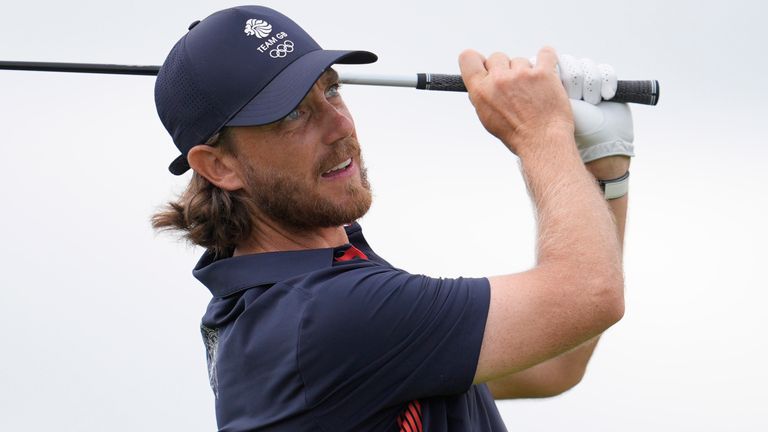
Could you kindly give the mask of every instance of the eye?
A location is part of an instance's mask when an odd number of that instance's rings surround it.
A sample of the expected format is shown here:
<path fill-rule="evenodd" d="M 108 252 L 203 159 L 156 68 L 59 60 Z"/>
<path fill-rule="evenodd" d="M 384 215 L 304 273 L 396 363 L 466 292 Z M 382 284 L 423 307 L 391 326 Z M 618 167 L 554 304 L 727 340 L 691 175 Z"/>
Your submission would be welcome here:
<path fill-rule="evenodd" d="M 341 84 L 340 86 L 339 82 L 328 87 L 325 93 L 326 97 L 328 98 L 335 97 L 340 95 L 340 90 Z"/>
<path fill-rule="evenodd" d="M 302 113 L 298 108 L 292 111 L 283 118 L 282 121 L 293 121 L 297 120 L 301 117 Z"/>

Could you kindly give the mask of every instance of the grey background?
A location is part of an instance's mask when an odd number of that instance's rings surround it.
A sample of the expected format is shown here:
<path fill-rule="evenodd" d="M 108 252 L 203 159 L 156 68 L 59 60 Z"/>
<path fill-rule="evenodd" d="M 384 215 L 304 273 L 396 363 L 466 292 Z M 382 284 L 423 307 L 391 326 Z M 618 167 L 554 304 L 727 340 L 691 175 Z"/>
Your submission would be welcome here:
<path fill-rule="evenodd" d="M 659 79 L 663 93 L 659 107 L 633 106 L 638 157 L 633 161 L 630 213 L 626 244 L 627 310 L 625 318 L 605 335 L 579 388 L 551 400 L 501 402 L 500 409 L 510 430 L 637 431 L 745 431 L 766 430 L 766 301 L 766 151 L 766 5 L 756 1 L 708 3 L 690 1 L 472 2 L 296 2 L 265 2 L 296 19 L 326 48 L 370 49 L 382 59 L 364 70 L 379 73 L 457 72 L 456 55 L 464 48 L 528 57 L 546 43 L 565 53 L 613 64 L 621 79 Z M 60 431 L 215 430 L 213 399 L 207 381 L 203 348 L 197 327 L 210 295 L 189 273 L 201 251 L 151 231 L 147 219 L 158 206 L 183 189 L 188 177 L 175 178 L 165 170 L 176 151 L 154 112 L 152 78 L 1 71 L 0 76 L 0 121 L 2 125 L 0 248 L 0 430 Z M 524 270 L 533 263 L 533 217 L 514 156 L 484 131 L 465 95 L 347 86 L 342 90 L 356 120 L 375 193 L 374 207 L 361 222 L 372 245 L 395 265 L 435 276 L 483 276 Z M 48 1 L 4 2 L 0 19 L 0 59 L 145 64 L 159 64 L 190 22 L 233 3 L 213 1 Z"/>

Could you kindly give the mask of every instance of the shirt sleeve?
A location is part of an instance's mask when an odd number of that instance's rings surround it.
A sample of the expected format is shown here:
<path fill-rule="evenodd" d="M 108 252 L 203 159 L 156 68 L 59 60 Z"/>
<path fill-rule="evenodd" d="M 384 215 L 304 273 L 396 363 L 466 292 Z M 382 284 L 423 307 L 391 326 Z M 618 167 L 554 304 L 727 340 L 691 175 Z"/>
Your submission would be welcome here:
<path fill-rule="evenodd" d="M 330 411 L 342 405 L 345 412 L 370 412 L 416 399 L 463 393 L 470 388 L 476 369 L 488 311 L 490 294 L 489 281 L 484 278 L 437 279 L 363 262 L 357 264 L 334 267 L 323 281 L 314 285 L 300 324 L 298 354 L 299 369 L 305 386 L 307 403 L 315 409 L 324 407 Z"/>

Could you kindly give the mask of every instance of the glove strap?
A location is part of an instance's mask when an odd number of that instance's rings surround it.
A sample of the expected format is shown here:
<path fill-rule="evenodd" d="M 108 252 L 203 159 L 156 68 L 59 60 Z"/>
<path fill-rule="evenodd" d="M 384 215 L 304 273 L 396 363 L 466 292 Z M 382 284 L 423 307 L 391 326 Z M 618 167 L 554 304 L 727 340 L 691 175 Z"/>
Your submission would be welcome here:
<path fill-rule="evenodd" d="M 606 180 L 598 180 L 600 187 L 604 194 L 605 199 L 610 200 L 622 197 L 628 193 L 629 170 L 625 174 L 618 178 Z"/>

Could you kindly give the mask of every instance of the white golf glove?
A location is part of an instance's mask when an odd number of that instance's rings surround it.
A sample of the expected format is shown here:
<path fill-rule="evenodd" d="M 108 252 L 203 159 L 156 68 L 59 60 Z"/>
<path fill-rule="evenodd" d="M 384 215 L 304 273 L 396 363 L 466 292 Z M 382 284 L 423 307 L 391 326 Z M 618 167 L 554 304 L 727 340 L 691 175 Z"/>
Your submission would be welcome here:
<path fill-rule="evenodd" d="M 626 103 L 601 102 L 612 98 L 616 92 L 618 79 L 614 68 L 607 64 L 597 64 L 589 58 L 577 59 L 569 55 L 560 55 L 558 64 L 560 78 L 571 101 L 575 125 L 575 137 L 582 160 L 586 163 L 604 157 L 617 155 L 634 156 L 633 138 L 634 139 L 631 111 Z"/>
<path fill-rule="evenodd" d="M 575 138 L 583 163 L 614 155 L 634 156 L 634 136 L 631 112 L 627 104 L 601 101 L 612 98 L 616 94 L 618 80 L 614 68 L 607 64 L 597 64 L 589 58 L 577 59 L 569 55 L 560 55 L 557 71 L 570 99 L 575 122 Z M 534 66 L 536 58 L 529 59 Z"/>
<path fill-rule="evenodd" d="M 579 152 L 584 163 L 605 157 L 617 155 L 634 156 L 634 147 L 633 142 L 634 136 L 631 112 L 627 104 L 610 102 L 603 102 L 595 105 L 579 100 L 570 100 L 574 117 L 575 129 L 575 138 Z"/>
<path fill-rule="evenodd" d="M 609 100 L 615 95 L 617 88 L 617 76 L 613 67 L 607 64 L 597 64 L 589 58 L 577 59 L 569 55 L 559 55 L 558 67 L 560 78 L 570 99 L 583 100 L 595 105 L 604 100 Z"/>

